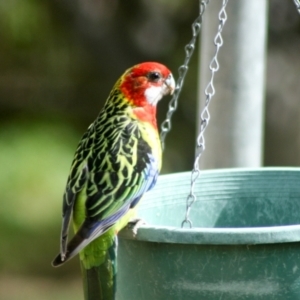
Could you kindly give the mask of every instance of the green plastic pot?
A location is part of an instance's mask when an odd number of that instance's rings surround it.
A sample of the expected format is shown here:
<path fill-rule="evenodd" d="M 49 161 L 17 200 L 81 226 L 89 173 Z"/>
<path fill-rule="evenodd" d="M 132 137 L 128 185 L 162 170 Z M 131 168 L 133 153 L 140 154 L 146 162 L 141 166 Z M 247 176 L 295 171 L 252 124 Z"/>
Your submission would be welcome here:
<path fill-rule="evenodd" d="M 139 208 L 139 216 L 146 220 L 148 225 L 142 226 L 134 238 L 127 229 L 121 232 L 119 242 L 118 300 L 201 300 L 220 299 L 224 300 L 247 299 L 295 300 L 300 298 L 300 168 L 265 168 L 261 169 L 231 169 L 207 171 L 202 171 L 195 187 L 197 199 L 191 210 L 190 217 L 193 223 L 193 228 L 181 228 L 181 223 L 184 218 L 186 201 L 190 186 L 190 172 L 160 176 L 156 187 L 145 196 Z"/>

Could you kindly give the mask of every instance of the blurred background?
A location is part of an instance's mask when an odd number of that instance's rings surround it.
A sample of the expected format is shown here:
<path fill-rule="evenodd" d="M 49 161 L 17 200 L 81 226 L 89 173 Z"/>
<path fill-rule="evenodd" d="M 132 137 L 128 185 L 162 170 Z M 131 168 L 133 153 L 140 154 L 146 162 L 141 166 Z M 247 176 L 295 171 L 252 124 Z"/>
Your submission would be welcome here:
<path fill-rule="evenodd" d="M 175 75 L 185 56 L 184 47 L 191 39 L 191 25 L 198 13 L 198 1 L 172 0 L 126 0 L 76 0 L 0 0 L 0 184 L 2 192 L 0 214 L 0 299 L 6 300 L 25 299 L 83 299 L 79 266 L 76 258 L 60 269 L 54 269 L 49 265 L 59 248 L 59 238 L 62 196 L 71 161 L 78 142 L 85 130 L 97 115 L 114 83 L 124 70 L 141 61 L 158 61 L 167 65 Z M 293 1 L 269 0 L 268 46 L 266 81 L 266 97 L 264 166 L 298 166 L 300 162 L 300 108 L 299 104 L 300 86 L 299 78 L 300 66 L 300 17 L 295 8 Z M 186 171 L 191 169 L 193 163 L 196 120 L 198 59 L 197 49 L 191 63 L 177 111 L 173 119 L 173 128 L 166 141 L 163 173 Z M 163 121 L 169 101 L 162 101 L 159 105 L 159 122 Z"/>

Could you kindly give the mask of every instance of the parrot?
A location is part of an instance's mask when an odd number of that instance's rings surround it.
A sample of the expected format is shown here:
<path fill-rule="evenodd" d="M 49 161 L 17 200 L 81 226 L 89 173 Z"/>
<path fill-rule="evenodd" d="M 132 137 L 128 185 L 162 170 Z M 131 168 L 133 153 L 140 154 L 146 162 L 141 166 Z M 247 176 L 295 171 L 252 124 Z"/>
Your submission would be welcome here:
<path fill-rule="evenodd" d="M 156 114 L 157 104 L 162 97 L 168 94 L 172 95 L 175 89 L 175 80 L 170 70 L 165 66 L 156 62 L 144 62 L 130 68 L 117 80 L 104 105 L 94 122 L 90 125 L 80 141 L 74 156 L 63 197 L 62 214 L 62 222 L 60 242 L 60 252 L 52 262 L 53 267 L 60 266 L 79 253 L 80 263 L 83 276 L 84 295 L 86 300 L 98 299 L 107 300 L 116 299 L 117 252 L 117 234 L 122 229 L 134 218 L 136 207 L 144 194 L 154 187 L 161 169 L 162 161 L 162 149 L 157 125 Z M 74 236 L 68 241 L 69 229 L 71 222 L 74 229 Z"/>

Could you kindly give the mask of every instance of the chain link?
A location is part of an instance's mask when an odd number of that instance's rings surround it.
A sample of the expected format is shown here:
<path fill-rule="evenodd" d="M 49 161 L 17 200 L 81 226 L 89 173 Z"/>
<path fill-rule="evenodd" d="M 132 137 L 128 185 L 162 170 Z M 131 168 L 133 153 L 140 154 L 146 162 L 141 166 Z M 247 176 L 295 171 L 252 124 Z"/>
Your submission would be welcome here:
<path fill-rule="evenodd" d="M 211 72 L 211 76 L 208 84 L 205 90 L 205 105 L 201 115 L 200 132 L 197 138 L 196 155 L 193 168 L 191 175 L 191 181 L 190 192 L 187 198 L 186 203 L 186 210 L 185 217 L 181 224 L 181 228 L 188 224 L 191 229 L 192 225 L 192 222 L 189 217 L 191 208 L 196 200 L 196 196 L 194 192 L 194 187 L 197 180 L 200 174 L 200 169 L 199 164 L 201 155 L 205 149 L 205 142 L 204 133 L 210 119 L 210 114 L 208 108 L 210 102 L 215 93 L 214 80 L 215 73 L 219 70 L 219 66 L 218 57 L 219 51 L 223 44 L 223 39 L 221 34 L 225 23 L 227 19 L 226 6 L 229 0 L 223 0 L 221 9 L 218 16 L 219 21 L 218 30 L 216 35 L 214 39 L 215 48 L 215 52 L 209 66 Z"/>
<path fill-rule="evenodd" d="M 202 17 L 207 5 L 210 0 L 199 0 L 199 16 L 195 20 L 192 25 L 192 38 L 190 42 L 185 46 L 185 50 L 186 56 L 184 62 L 184 64 L 180 66 L 178 70 L 179 76 L 175 90 L 172 99 L 171 99 L 168 107 L 168 111 L 166 115 L 166 119 L 162 122 L 161 127 L 160 140 L 161 138 L 162 147 L 164 150 L 166 136 L 171 129 L 172 125 L 171 120 L 173 114 L 177 108 L 178 104 L 178 99 L 182 89 L 186 74 L 188 70 L 188 65 L 191 58 L 195 49 L 196 42 L 202 25 Z"/>
<path fill-rule="evenodd" d="M 300 13 L 300 0 L 294 0 L 294 2 L 298 11 L 299 15 Z"/>

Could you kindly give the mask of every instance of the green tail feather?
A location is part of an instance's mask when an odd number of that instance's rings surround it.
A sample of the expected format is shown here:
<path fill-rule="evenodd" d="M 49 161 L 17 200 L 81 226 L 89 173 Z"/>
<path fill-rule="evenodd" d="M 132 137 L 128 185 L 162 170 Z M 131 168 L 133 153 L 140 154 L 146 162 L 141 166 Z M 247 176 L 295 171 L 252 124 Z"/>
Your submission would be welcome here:
<path fill-rule="evenodd" d="M 115 300 L 116 294 L 116 285 L 117 263 L 117 237 L 116 235 L 110 238 L 112 238 L 110 247 L 104 252 L 102 250 L 101 260 L 97 262 L 92 259 L 92 266 L 89 260 L 89 249 L 85 249 L 82 251 L 86 253 L 80 253 L 80 258 L 84 257 L 84 259 L 80 259 L 81 263 L 81 267 L 83 280 L 84 294 L 84 300 Z M 94 244 L 101 243 L 103 246 L 103 241 L 97 239 L 90 244 L 94 249 L 95 245 L 91 245 Z"/>

